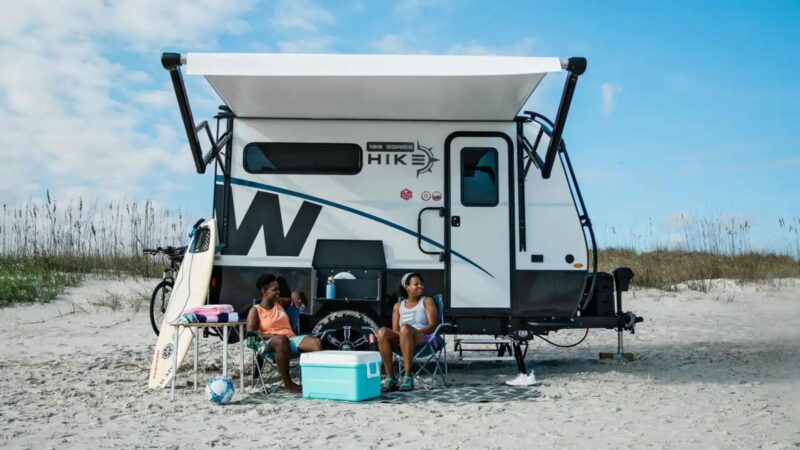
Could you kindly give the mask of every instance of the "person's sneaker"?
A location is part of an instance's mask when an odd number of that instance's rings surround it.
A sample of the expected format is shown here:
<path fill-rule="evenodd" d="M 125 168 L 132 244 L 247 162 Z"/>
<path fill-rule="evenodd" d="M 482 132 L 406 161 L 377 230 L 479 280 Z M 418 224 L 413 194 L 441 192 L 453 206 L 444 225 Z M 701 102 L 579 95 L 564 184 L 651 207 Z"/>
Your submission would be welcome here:
<path fill-rule="evenodd" d="M 530 386 L 539 384 L 538 383 L 532 370 L 529 374 L 520 373 L 513 379 L 504 381 L 507 386 Z"/>
<path fill-rule="evenodd" d="M 414 380 L 412 376 L 408 375 L 402 375 L 399 380 L 399 391 L 405 392 L 413 390 L 414 386 Z"/>
<path fill-rule="evenodd" d="M 381 380 L 381 392 L 383 393 L 390 392 L 398 390 L 398 385 L 396 379 L 393 377 L 383 377 Z"/>

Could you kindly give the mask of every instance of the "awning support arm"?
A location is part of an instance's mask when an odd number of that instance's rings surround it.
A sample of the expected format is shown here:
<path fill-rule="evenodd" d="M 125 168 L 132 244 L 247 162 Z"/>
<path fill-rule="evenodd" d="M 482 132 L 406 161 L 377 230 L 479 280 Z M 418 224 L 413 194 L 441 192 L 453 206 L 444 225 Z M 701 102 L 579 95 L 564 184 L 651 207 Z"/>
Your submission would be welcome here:
<path fill-rule="evenodd" d="M 574 92 L 578 78 L 581 75 L 585 72 L 587 65 L 586 59 L 579 57 L 568 58 L 566 69 L 569 74 L 566 80 L 565 85 L 554 124 L 553 134 L 549 143 L 542 170 L 542 176 L 545 180 L 549 178 L 554 164 L 555 158 L 561 145 L 562 135 Z"/>
<path fill-rule="evenodd" d="M 186 61 L 177 53 L 163 53 L 161 58 L 162 66 L 169 71 L 185 130 L 196 169 L 199 174 L 204 174 L 208 164 L 219 157 L 220 152 L 231 138 L 231 134 L 229 130 L 218 139 L 214 139 L 208 122 L 204 121 L 195 127 L 193 117 L 180 67 Z M 205 130 L 212 147 L 203 156 L 198 134 Z"/>

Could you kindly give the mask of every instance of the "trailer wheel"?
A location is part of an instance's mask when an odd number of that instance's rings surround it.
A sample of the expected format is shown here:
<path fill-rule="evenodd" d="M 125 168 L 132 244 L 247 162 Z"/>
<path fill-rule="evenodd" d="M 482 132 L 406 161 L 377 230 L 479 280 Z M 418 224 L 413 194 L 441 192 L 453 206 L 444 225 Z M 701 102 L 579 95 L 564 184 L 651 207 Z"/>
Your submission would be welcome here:
<path fill-rule="evenodd" d="M 334 311 L 321 319 L 313 329 L 313 333 L 321 333 L 323 348 L 331 350 L 375 350 L 377 342 L 374 336 L 378 329 L 377 324 L 366 314 L 351 310 Z M 369 335 L 373 335 L 372 340 Z"/>

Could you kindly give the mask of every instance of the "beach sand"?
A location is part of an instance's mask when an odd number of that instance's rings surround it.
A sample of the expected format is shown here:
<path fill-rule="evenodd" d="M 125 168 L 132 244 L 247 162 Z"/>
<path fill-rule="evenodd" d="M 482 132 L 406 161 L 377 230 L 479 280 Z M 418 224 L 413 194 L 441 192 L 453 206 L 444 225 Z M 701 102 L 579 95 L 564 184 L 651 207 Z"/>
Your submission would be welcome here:
<path fill-rule="evenodd" d="M 625 296 L 625 308 L 647 318 L 634 335 L 625 334 L 625 350 L 636 354 L 637 361 L 598 361 L 598 353 L 616 350 L 616 332 L 593 329 L 580 347 L 560 349 L 534 339 L 527 360 L 541 384 L 522 400 L 511 397 L 479 404 L 456 388 L 447 403 L 433 400 L 401 404 L 379 402 L 349 403 L 305 400 L 280 393 L 267 398 L 254 391 L 238 392 L 239 345 L 232 345 L 229 360 L 237 391 L 232 405 L 216 406 L 208 403 L 202 390 L 191 389 L 191 355 L 184 361 L 174 402 L 170 400 L 169 389 L 152 391 L 146 385 L 155 336 L 150 327 L 147 308 L 149 292 L 158 280 L 117 281 L 90 279 L 47 305 L 22 305 L 0 309 L 0 367 L 0 446 L 10 448 L 193 447 L 233 446 L 237 447 L 336 448 L 621 448 L 800 448 L 800 280 L 783 280 L 741 285 L 727 280 L 714 280 L 711 292 L 638 290 Z M 467 384 L 496 387 L 515 374 L 514 364 L 452 364 L 450 373 L 456 386 Z M 207 377 L 220 374 L 221 343 L 215 337 L 201 340 L 201 389 Z M 571 331 L 551 334 L 549 338 L 562 344 L 576 341 L 584 332 Z"/>

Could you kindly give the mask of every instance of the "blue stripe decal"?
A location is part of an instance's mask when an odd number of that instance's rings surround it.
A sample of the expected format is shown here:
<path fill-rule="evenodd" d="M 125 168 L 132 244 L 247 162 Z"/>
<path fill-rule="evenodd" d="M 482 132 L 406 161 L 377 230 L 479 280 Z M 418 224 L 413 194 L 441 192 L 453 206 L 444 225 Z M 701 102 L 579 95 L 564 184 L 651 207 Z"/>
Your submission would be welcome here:
<path fill-rule="evenodd" d="M 279 187 L 237 178 L 230 178 L 232 184 L 288 195 L 335 208 L 372 220 L 403 232 L 417 238 L 419 233 L 379 217 L 332 201 Z M 455 251 L 450 251 L 453 255 L 461 259 L 485 273 L 494 279 L 494 276 L 483 268 L 468 258 Z M 444 251 L 444 245 L 422 235 L 420 239 Z M 219 182 L 224 182 L 224 176 L 218 175 L 215 180 Z"/>

